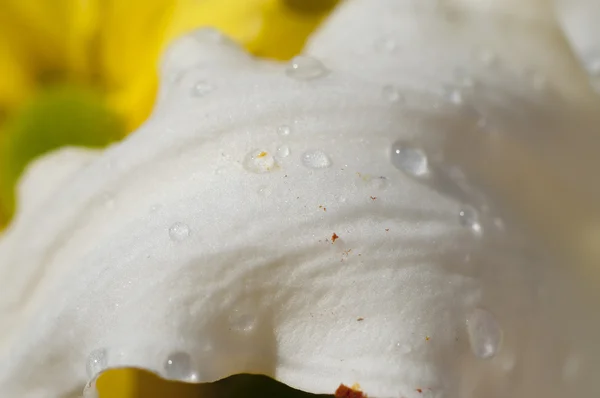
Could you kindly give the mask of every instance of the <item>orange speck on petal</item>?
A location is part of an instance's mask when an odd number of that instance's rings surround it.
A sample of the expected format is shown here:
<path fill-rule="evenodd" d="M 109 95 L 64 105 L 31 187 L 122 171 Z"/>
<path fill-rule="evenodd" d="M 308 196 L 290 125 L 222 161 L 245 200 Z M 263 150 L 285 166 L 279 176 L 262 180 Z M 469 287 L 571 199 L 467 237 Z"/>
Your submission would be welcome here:
<path fill-rule="evenodd" d="M 429 341 L 430 339 L 429 335 L 428 337 L 427 335 L 425 338 L 426 341 Z"/>
<path fill-rule="evenodd" d="M 368 397 L 361 391 L 360 390 L 358 385 L 356 384 L 351 387 L 348 387 L 342 384 L 341 384 L 336 391 L 334 397 L 337 398 L 364 398 Z"/>
<path fill-rule="evenodd" d="M 336 242 L 335 241 L 340 237 L 334 232 L 332 235 L 331 239 L 332 243 L 332 244 Z"/>
<path fill-rule="evenodd" d="M 267 156 L 267 152 L 263 151 L 261 152 L 256 156 L 259 158 L 261 158 Z"/>

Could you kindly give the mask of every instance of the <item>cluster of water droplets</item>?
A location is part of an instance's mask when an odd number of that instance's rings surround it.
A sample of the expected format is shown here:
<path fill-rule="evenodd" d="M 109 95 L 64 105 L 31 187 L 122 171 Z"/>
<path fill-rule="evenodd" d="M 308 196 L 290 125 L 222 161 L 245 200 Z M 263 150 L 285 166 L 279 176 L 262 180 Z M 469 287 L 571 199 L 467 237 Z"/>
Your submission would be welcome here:
<path fill-rule="evenodd" d="M 190 233 L 190 228 L 187 224 L 180 222 L 176 222 L 171 225 L 168 231 L 169 236 L 172 241 L 177 242 L 181 242 L 185 240 L 189 237 Z"/>

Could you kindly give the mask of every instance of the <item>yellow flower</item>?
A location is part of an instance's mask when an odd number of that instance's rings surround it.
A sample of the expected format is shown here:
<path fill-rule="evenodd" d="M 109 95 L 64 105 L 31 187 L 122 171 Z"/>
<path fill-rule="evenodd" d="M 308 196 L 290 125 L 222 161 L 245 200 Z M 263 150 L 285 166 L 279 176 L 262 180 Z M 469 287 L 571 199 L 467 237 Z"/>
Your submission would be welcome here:
<path fill-rule="evenodd" d="M 136 0 L 0 0 L 0 154 L 0 227 L 5 225 L 15 209 L 14 186 L 30 159 L 62 146 L 73 145 L 101 147 L 121 138 L 138 127 L 150 113 L 155 98 L 158 58 L 170 40 L 184 32 L 200 26 L 214 26 L 244 45 L 254 54 L 285 60 L 300 51 L 307 36 L 338 0 L 149 0 L 143 2 Z"/>

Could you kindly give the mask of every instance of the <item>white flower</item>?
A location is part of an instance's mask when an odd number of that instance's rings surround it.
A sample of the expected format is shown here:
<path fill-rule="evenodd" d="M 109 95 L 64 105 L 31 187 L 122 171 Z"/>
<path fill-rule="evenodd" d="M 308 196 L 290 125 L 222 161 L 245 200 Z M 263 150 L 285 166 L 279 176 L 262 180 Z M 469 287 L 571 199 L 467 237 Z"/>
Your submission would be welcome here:
<path fill-rule="evenodd" d="M 176 42 L 165 57 L 160 101 L 151 119 L 127 140 L 102 152 L 65 149 L 34 163 L 21 185 L 19 214 L 0 242 L 0 389 L 3 398 L 66 397 L 78 392 L 101 371 L 115 367 L 140 367 L 173 379 L 204 383 L 241 372 L 263 373 L 308 392 L 332 393 L 340 383 L 359 383 L 367 394 L 377 397 L 542 397 L 589 396 L 600 387 L 593 361 L 599 357 L 598 320 L 573 269 L 557 267 L 548 257 L 536 256 L 536 242 L 520 232 L 505 211 L 521 211 L 511 199 L 518 195 L 503 176 L 515 174 L 525 157 L 537 166 L 546 160 L 530 144 L 548 120 L 539 114 L 567 121 L 573 109 L 596 100 L 560 36 L 549 9 L 534 2 L 453 2 L 440 7 L 424 1 L 358 0 L 345 2 L 309 43 L 305 55 L 288 66 L 252 58 L 214 32 L 196 31 Z M 559 140 L 548 136 L 548 154 Z M 540 184 L 521 169 L 532 188 Z M 520 151 L 506 152 L 517 141 Z"/>

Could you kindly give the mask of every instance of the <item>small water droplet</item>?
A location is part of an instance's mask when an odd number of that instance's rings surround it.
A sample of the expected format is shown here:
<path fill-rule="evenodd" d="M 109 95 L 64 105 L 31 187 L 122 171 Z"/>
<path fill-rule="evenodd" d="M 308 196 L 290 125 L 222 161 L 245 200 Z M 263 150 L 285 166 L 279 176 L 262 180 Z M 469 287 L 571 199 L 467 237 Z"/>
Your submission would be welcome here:
<path fill-rule="evenodd" d="M 169 379 L 183 381 L 198 381 L 198 376 L 194 369 L 191 356 L 184 352 L 174 352 L 168 356 L 164 364 L 165 376 Z"/>
<path fill-rule="evenodd" d="M 199 81 L 193 86 L 192 91 L 192 95 L 195 97 L 203 97 L 208 94 L 214 90 L 214 88 L 212 85 L 205 81 Z"/>
<path fill-rule="evenodd" d="M 477 234 L 482 234 L 482 227 L 479 221 L 479 215 L 476 209 L 470 206 L 466 206 L 459 210 L 459 221 L 461 225 L 470 229 Z"/>
<path fill-rule="evenodd" d="M 287 76 L 297 80 L 310 80 L 325 76 L 329 72 L 320 60 L 307 56 L 295 56 L 286 69 Z"/>
<path fill-rule="evenodd" d="M 467 330 L 472 351 L 476 357 L 483 359 L 491 358 L 496 355 L 500 347 L 502 339 L 502 331 L 493 315 L 487 311 L 482 309 L 476 309 L 467 317 Z"/>
<path fill-rule="evenodd" d="M 252 314 L 236 309 L 232 313 L 229 318 L 230 325 L 232 330 L 239 332 L 248 333 L 252 332 L 255 328 L 257 323 L 257 318 Z"/>
<path fill-rule="evenodd" d="M 401 97 L 400 91 L 396 86 L 392 85 L 385 85 L 382 89 L 382 94 L 384 99 L 390 102 L 400 102 L 402 99 L 402 95 Z"/>
<path fill-rule="evenodd" d="M 375 47 L 377 51 L 390 53 L 397 49 L 397 44 L 393 39 L 387 38 L 381 38 L 375 43 Z"/>
<path fill-rule="evenodd" d="M 428 160 L 426 155 L 422 150 L 411 145 L 397 140 L 392 146 L 391 151 L 391 161 L 394 166 L 405 173 L 415 177 L 421 177 L 426 175 L 429 173 Z"/>
<path fill-rule="evenodd" d="M 290 135 L 291 131 L 291 130 L 290 126 L 286 125 L 282 125 L 278 127 L 278 134 L 282 136 L 286 136 Z"/>
<path fill-rule="evenodd" d="M 404 355 L 408 354 L 412 352 L 412 348 L 411 345 L 405 343 L 397 342 L 396 345 L 397 349 L 400 354 Z"/>
<path fill-rule="evenodd" d="M 284 158 L 290 155 L 290 149 L 288 146 L 284 145 L 282 146 L 280 146 L 277 150 L 277 156 L 280 158 Z"/>
<path fill-rule="evenodd" d="M 188 225 L 184 223 L 180 222 L 175 222 L 169 229 L 169 236 L 172 241 L 181 242 L 188 238 L 190 234 L 190 229 Z"/>
<path fill-rule="evenodd" d="M 463 96 L 462 92 L 459 88 L 452 86 L 446 86 L 443 91 L 443 96 L 446 101 L 449 102 L 454 105 L 461 105 L 463 102 Z"/>
<path fill-rule="evenodd" d="M 257 192 L 260 196 L 267 197 L 271 195 L 272 191 L 270 187 L 266 186 L 263 185 L 258 188 Z"/>
<path fill-rule="evenodd" d="M 107 368 L 107 361 L 108 357 L 106 349 L 97 349 L 92 351 L 88 357 L 86 367 L 86 371 L 89 378 L 93 377 L 102 371 Z"/>
<path fill-rule="evenodd" d="M 244 160 L 243 164 L 245 169 L 251 172 L 260 174 L 270 172 L 275 168 L 276 164 L 274 157 L 268 152 L 263 150 L 253 150 L 247 154 Z"/>
<path fill-rule="evenodd" d="M 323 152 L 319 150 L 306 151 L 302 156 L 302 161 L 304 165 L 310 168 L 316 169 L 329 167 L 331 165 L 331 161 L 327 155 Z"/>

